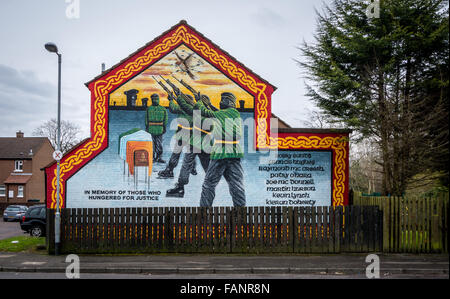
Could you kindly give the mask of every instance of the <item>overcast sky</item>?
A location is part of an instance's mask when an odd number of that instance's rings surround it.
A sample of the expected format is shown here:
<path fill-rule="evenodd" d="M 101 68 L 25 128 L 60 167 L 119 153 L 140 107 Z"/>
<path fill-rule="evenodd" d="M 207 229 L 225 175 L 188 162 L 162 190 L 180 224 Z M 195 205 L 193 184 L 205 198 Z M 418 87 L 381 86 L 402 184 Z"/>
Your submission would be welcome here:
<path fill-rule="evenodd" d="M 67 18 L 66 11 L 72 0 L 0 0 L 0 136 L 15 136 L 16 131 L 21 130 L 30 137 L 33 129 L 50 118 L 57 118 L 57 56 L 44 50 L 44 43 L 51 41 L 57 44 L 63 56 L 62 77 L 62 119 L 73 121 L 81 126 L 83 137 L 89 137 L 90 94 L 84 83 L 92 79 L 101 72 L 101 63 L 105 63 L 107 68 L 115 64 L 183 19 L 249 68 L 278 88 L 272 96 L 272 111 L 292 126 L 301 127 L 306 119 L 305 111 L 313 109 L 313 105 L 305 96 L 304 75 L 293 59 L 301 59 L 298 47 L 304 40 L 311 43 L 316 26 L 316 9 L 320 10 L 331 0 L 281 0 L 277 1 L 251 0 L 207 0 L 160 1 L 146 0 L 80 0 L 80 18 Z"/>

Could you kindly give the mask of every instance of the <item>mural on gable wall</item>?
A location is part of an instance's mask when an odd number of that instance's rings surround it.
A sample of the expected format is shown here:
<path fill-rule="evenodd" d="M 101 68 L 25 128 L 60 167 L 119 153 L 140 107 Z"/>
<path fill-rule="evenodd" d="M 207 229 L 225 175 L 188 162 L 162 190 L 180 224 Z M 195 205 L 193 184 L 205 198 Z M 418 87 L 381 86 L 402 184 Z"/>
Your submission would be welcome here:
<path fill-rule="evenodd" d="M 333 191 L 336 187 L 336 149 L 325 138 L 314 140 L 315 136 L 302 136 L 313 145 L 296 148 L 279 148 L 268 153 L 256 150 L 257 132 L 255 117 L 258 108 L 256 95 L 243 88 L 237 79 L 232 77 L 194 50 L 186 43 L 179 43 L 153 63 L 109 91 L 107 99 L 107 138 L 104 149 L 65 179 L 65 206 L 69 208 L 92 207 L 142 207 L 189 206 L 324 206 L 333 204 Z"/>

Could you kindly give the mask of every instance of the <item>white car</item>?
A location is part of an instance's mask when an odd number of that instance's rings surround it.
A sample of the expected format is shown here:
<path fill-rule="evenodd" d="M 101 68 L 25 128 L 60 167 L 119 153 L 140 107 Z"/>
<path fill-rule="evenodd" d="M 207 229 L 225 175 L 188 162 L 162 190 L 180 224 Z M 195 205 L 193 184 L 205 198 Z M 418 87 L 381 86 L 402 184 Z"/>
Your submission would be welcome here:
<path fill-rule="evenodd" d="M 3 216 L 3 220 L 6 222 L 11 220 L 12 221 L 20 221 L 21 219 L 25 214 L 28 209 L 26 206 L 16 205 L 9 205 L 4 211 Z"/>

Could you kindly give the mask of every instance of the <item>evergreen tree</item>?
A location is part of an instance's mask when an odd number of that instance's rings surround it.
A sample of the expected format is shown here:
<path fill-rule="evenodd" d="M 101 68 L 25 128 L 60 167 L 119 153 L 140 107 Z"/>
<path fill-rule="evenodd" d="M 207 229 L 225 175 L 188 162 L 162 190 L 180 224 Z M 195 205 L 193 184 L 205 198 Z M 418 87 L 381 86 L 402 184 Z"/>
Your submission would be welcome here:
<path fill-rule="evenodd" d="M 370 1 L 354 0 L 334 0 L 331 6 L 327 6 L 323 13 L 318 13 L 318 25 L 314 44 L 304 43 L 300 48 L 305 59 L 299 63 L 308 73 L 308 96 L 330 117 L 343 122 L 349 127 L 360 133 L 362 137 L 370 136 L 375 138 L 382 160 L 378 161 L 382 167 L 383 175 L 383 189 L 386 194 L 401 195 L 415 175 L 426 171 L 439 172 L 443 180 L 448 184 L 448 118 L 449 54 L 448 1 L 440 0 L 380 0 L 379 18 L 368 18 L 366 11 Z"/>

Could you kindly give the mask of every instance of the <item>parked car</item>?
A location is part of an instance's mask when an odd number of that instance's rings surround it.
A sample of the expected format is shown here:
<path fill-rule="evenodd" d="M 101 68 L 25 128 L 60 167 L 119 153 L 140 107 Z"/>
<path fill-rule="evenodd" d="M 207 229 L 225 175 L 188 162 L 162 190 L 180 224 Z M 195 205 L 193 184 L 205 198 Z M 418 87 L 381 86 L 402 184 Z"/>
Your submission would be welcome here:
<path fill-rule="evenodd" d="M 26 212 L 28 208 L 26 206 L 16 205 L 10 205 L 4 210 L 3 217 L 3 221 L 5 221 L 6 222 L 10 220 L 15 221 L 20 221 Z"/>
<path fill-rule="evenodd" d="M 40 237 L 45 236 L 46 226 L 46 209 L 45 205 L 37 205 L 29 208 L 23 217 L 20 223 L 21 228 L 25 233 L 29 233 L 32 236 L 36 237 Z"/>

